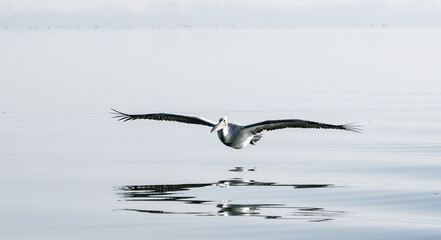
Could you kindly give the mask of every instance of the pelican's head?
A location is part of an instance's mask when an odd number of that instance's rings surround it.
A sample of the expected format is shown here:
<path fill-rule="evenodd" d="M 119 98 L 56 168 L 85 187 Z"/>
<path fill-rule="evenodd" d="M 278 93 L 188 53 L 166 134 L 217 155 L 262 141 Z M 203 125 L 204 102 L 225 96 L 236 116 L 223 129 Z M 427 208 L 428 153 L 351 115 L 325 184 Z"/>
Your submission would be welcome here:
<path fill-rule="evenodd" d="M 219 123 L 215 126 L 212 128 L 211 133 L 216 132 L 226 127 L 227 127 L 228 124 L 227 119 L 228 118 L 224 117 L 219 119 Z"/>

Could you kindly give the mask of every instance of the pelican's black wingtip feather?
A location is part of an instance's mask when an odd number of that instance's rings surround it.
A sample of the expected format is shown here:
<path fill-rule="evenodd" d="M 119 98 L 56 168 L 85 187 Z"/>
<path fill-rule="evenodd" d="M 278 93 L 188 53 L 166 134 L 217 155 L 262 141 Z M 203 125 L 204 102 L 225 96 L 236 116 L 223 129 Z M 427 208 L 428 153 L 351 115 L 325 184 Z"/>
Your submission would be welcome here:
<path fill-rule="evenodd" d="M 110 108 L 113 112 L 110 113 L 114 114 L 127 115 L 127 114 L 116 110 L 112 108 Z"/>
<path fill-rule="evenodd" d="M 115 118 L 118 120 L 116 121 L 121 121 L 125 122 L 131 120 L 135 120 L 130 115 L 116 110 L 112 108 L 110 109 L 114 112 L 110 112 L 113 114 L 117 114 L 118 115 L 112 117 Z"/>
<path fill-rule="evenodd" d="M 361 134 L 362 132 L 362 126 L 358 125 L 355 123 L 350 123 L 348 124 L 342 125 L 342 126 L 345 130 L 350 131 L 352 132 Z"/>
<path fill-rule="evenodd" d="M 131 121 L 136 120 L 134 118 L 130 117 L 124 117 L 126 118 L 122 118 L 124 119 L 123 122 L 128 122 L 126 121 L 133 120 Z"/>

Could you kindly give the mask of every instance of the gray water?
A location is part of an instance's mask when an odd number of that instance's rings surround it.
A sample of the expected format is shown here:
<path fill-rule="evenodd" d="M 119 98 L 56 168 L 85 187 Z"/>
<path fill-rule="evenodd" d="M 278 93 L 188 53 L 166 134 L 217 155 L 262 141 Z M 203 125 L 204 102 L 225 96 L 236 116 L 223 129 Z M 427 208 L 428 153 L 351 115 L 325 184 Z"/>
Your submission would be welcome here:
<path fill-rule="evenodd" d="M 441 29 L 396 29 L 375 29 L 285 30 L 71 30 L 38 31 L 0 30 L 0 188 L 0 239 L 6 239 L 266 239 L 270 238 L 285 239 L 439 239 L 441 235 L 441 67 Z M 176 123 L 141 120 L 122 123 L 112 118 L 110 107 L 131 113 L 170 112 L 201 116 L 215 121 L 224 115 L 234 122 L 251 123 L 268 119 L 296 118 L 338 124 L 355 122 L 363 127 L 363 134 L 333 130 L 289 129 L 267 132 L 257 144 L 241 150 L 226 148 L 207 127 Z"/>

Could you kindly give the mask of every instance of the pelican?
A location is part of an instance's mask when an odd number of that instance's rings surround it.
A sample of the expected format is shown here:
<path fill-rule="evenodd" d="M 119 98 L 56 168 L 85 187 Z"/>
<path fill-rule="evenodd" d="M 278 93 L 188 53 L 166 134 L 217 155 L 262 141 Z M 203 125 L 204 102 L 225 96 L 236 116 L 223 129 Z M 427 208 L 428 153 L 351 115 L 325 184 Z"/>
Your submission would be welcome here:
<path fill-rule="evenodd" d="M 145 119 L 161 121 L 172 121 L 190 124 L 203 125 L 211 127 L 210 133 L 217 132 L 219 138 L 222 143 L 229 147 L 240 149 L 244 148 L 250 144 L 254 145 L 260 140 L 262 136 L 261 132 L 287 128 L 307 128 L 330 129 L 336 129 L 345 130 L 357 133 L 362 132 L 359 127 L 352 124 L 336 125 L 322 123 L 297 119 L 269 120 L 246 125 L 230 122 L 228 121 L 227 117 L 221 117 L 217 123 L 200 117 L 165 113 L 137 114 L 129 114 L 121 112 L 111 108 L 113 114 L 117 115 L 113 117 L 125 122 L 130 120 Z"/>

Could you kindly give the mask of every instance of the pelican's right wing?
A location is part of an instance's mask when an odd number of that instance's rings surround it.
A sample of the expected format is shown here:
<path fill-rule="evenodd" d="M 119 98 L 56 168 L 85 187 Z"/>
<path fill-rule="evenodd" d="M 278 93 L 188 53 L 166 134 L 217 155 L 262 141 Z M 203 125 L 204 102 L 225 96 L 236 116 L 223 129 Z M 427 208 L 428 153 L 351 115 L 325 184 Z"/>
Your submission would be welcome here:
<path fill-rule="evenodd" d="M 184 123 L 191 124 L 203 125 L 213 127 L 217 124 L 216 123 L 206 119 L 198 117 L 173 114 L 162 113 L 144 114 L 128 114 L 120 112 L 114 109 L 112 109 L 114 114 L 118 114 L 113 118 L 117 118 L 119 122 L 120 121 L 126 121 L 140 119 L 146 119 L 162 121 L 171 121 Z"/>
<path fill-rule="evenodd" d="M 254 134 L 260 133 L 265 130 L 268 131 L 286 128 L 309 128 L 330 129 L 337 129 L 346 130 L 359 133 L 361 130 L 359 127 L 351 124 L 339 125 L 335 125 L 316 122 L 296 119 L 288 119 L 284 120 L 269 120 L 265 121 L 244 126 L 244 128 Z"/>

